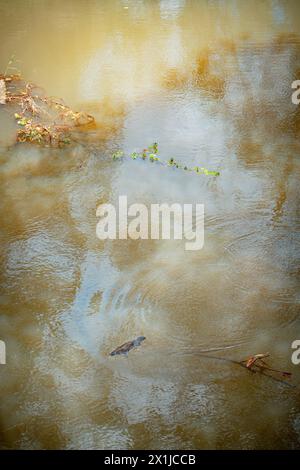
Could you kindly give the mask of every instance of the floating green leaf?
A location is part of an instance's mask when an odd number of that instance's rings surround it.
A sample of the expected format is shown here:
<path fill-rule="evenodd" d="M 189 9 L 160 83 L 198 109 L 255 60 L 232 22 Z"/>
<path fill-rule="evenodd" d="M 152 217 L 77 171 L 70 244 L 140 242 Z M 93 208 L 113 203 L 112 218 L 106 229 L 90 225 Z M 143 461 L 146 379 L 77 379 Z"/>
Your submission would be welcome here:
<path fill-rule="evenodd" d="M 158 161 L 159 161 L 159 159 L 156 155 L 155 153 L 151 153 L 150 155 L 149 153 L 149 159 L 151 162 Z"/>

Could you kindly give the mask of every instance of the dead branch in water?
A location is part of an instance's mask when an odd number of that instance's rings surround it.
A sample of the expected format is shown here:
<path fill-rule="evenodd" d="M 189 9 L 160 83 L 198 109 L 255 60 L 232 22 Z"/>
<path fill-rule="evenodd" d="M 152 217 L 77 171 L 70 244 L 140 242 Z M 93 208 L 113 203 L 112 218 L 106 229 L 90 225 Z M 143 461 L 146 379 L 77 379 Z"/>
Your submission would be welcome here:
<path fill-rule="evenodd" d="M 292 374 L 289 372 L 281 371 L 277 369 L 270 368 L 266 363 L 260 364 L 259 360 L 262 360 L 262 357 L 266 357 L 270 354 L 258 354 L 251 357 L 245 360 L 239 361 L 219 356 L 205 354 L 200 351 L 198 354 L 202 357 L 226 362 L 240 366 L 252 373 L 259 373 L 267 377 L 272 380 L 280 383 L 292 388 L 297 388 L 297 386 L 280 378 L 273 375 L 270 375 L 267 371 L 279 373 L 281 376 L 289 378 Z M 256 358 L 253 362 L 253 358 Z"/>
<path fill-rule="evenodd" d="M 28 142 L 42 144 L 49 146 L 61 146 L 70 143 L 70 131 L 75 128 L 94 122 L 94 118 L 88 114 L 81 112 L 76 112 L 60 100 L 52 97 L 48 97 L 42 89 L 31 82 L 27 82 L 22 79 L 20 75 L 0 75 L 0 104 L 10 107 L 20 128 L 17 133 L 16 142 Z"/>
<path fill-rule="evenodd" d="M 257 368 L 260 370 L 267 370 L 278 373 L 282 376 L 290 378 L 292 374 L 289 372 L 283 371 L 276 369 L 270 367 L 263 359 L 270 356 L 270 355 L 271 354 L 268 353 L 264 354 L 257 354 L 248 358 L 248 359 L 240 362 L 243 364 L 245 364 L 246 368 L 250 369 Z"/>

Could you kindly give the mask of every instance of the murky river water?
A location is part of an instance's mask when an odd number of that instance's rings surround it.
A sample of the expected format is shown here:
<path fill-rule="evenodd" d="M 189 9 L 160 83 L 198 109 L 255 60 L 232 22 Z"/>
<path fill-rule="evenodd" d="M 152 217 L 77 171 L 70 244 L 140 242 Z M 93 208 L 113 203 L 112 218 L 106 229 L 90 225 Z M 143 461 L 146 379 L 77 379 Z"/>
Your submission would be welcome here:
<path fill-rule="evenodd" d="M 300 367 L 291 363 L 291 343 L 300 337 L 299 293 L 299 154 L 300 108 L 291 103 L 291 82 L 300 77 L 300 4 L 297 0 L 235 1 L 142 0 L 114 1 L 0 0 L 1 45 L 0 72 L 5 70 L 12 53 L 23 76 L 43 86 L 48 94 L 61 97 L 74 108 L 89 112 L 97 118 L 97 128 L 84 136 L 85 142 L 63 150 L 26 145 L 12 145 L 15 129 L 2 108 L 0 117 L 1 247 L 1 301 L 0 338 L 6 342 L 8 364 L 0 366 L 1 417 L 1 448 L 159 449 L 232 448 L 296 448 L 300 446 L 300 409 L 299 388 L 291 388 L 227 362 L 200 357 L 198 350 L 218 350 L 213 354 L 239 361 L 255 353 L 270 352 L 272 366 L 293 372 L 292 383 L 300 384 Z M 205 203 L 205 245 L 201 251 L 185 251 L 184 242 L 127 240 L 103 242 L 96 238 L 96 208 L 101 202 L 114 202 L 124 193 L 130 202 Z M 189 166 L 200 164 L 221 173 L 218 178 L 189 174 L 140 161 L 113 162 L 110 155 L 115 149 L 138 150 L 157 140 L 163 158 L 174 157 Z M 139 335 L 147 336 L 145 343 L 126 358 L 107 356 L 113 348 Z"/>

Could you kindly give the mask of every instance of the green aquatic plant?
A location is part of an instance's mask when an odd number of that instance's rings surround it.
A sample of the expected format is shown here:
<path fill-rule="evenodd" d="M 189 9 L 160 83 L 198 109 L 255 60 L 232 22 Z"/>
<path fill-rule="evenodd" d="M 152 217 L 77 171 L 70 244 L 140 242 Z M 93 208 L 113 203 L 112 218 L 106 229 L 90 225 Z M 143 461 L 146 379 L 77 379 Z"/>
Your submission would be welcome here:
<path fill-rule="evenodd" d="M 23 126 L 25 126 L 29 121 L 30 120 L 26 118 L 21 116 L 20 114 L 16 113 L 14 114 L 16 115 L 14 115 L 17 120 L 17 124 Z"/>
<path fill-rule="evenodd" d="M 214 176 L 218 176 L 221 174 L 217 171 L 215 171 L 209 170 L 203 167 L 200 168 L 197 166 L 193 168 L 193 171 L 199 174 L 209 175 Z"/>
<path fill-rule="evenodd" d="M 154 142 L 156 143 L 154 143 L 148 147 L 148 151 L 150 151 L 154 153 L 155 154 L 159 153 L 158 152 L 158 143 Z"/>
<path fill-rule="evenodd" d="M 116 160 L 122 158 L 124 156 L 124 152 L 119 150 L 120 151 L 116 151 L 112 156 L 113 159 Z"/>
<path fill-rule="evenodd" d="M 130 158 L 134 160 L 140 159 L 145 160 L 148 158 L 151 163 L 157 162 L 164 166 L 172 167 L 177 169 L 181 169 L 187 171 L 194 172 L 201 175 L 214 176 L 218 176 L 221 174 L 217 171 L 209 170 L 203 167 L 196 166 L 192 168 L 190 168 L 179 163 L 172 157 L 166 162 L 162 161 L 158 155 L 158 144 L 156 142 L 144 149 L 141 153 L 133 152 L 130 154 Z M 123 151 L 119 150 L 112 155 L 113 160 L 117 160 L 122 158 L 125 156 Z"/>
<path fill-rule="evenodd" d="M 158 156 L 154 153 L 150 153 L 152 154 L 149 154 L 149 159 L 151 162 L 160 161 L 159 157 L 156 157 Z"/>
<path fill-rule="evenodd" d="M 175 158 L 170 158 L 167 163 L 169 167 L 170 166 L 175 166 L 176 164 L 175 160 L 173 159 Z"/>
<path fill-rule="evenodd" d="M 136 152 L 132 152 L 134 153 L 131 153 L 130 157 L 134 160 L 138 158 L 139 154 Z"/>
<path fill-rule="evenodd" d="M 208 169 L 203 168 L 203 171 L 205 175 L 218 176 L 220 175 L 220 172 L 211 170 L 206 170 Z"/>

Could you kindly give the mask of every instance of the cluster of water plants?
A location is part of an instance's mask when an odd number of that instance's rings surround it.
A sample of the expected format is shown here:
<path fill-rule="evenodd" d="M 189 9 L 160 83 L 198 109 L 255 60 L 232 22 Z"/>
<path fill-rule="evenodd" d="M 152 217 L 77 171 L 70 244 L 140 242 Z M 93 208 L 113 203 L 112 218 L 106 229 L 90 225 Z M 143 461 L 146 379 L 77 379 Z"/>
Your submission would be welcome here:
<path fill-rule="evenodd" d="M 61 146 L 70 143 L 69 132 L 76 127 L 88 124 L 94 121 L 94 118 L 86 113 L 74 111 L 59 99 L 46 96 L 44 90 L 32 83 L 26 81 L 18 74 L 0 74 L 0 104 L 6 106 L 13 113 L 19 127 L 21 128 L 17 131 L 16 142 L 27 142 L 41 144 L 51 146 Z"/>
<path fill-rule="evenodd" d="M 17 113 L 15 113 L 15 117 L 17 121 L 18 125 L 22 127 L 17 133 L 17 142 L 29 142 L 33 143 L 55 145 L 59 146 L 63 144 L 68 144 L 71 142 L 70 138 L 66 136 L 66 131 L 58 126 L 50 126 L 42 125 L 36 122 L 31 119 L 24 117 Z"/>
<path fill-rule="evenodd" d="M 180 169 L 185 171 L 192 172 L 203 175 L 218 176 L 221 174 L 217 171 L 209 170 L 203 167 L 197 166 L 191 168 L 178 162 L 172 157 L 167 160 L 162 160 L 159 155 L 158 148 L 158 143 L 156 142 L 146 148 L 144 148 L 142 152 L 133 152 L 128 156 L 133 160 L 141 159 L 143 160 L 147 160 L 153 163 L 157 163 L 161 165 Z M 124 152 L 118 149 L 112 156 L 113 160 L 119 160 L 127 157 Z"/>

